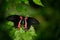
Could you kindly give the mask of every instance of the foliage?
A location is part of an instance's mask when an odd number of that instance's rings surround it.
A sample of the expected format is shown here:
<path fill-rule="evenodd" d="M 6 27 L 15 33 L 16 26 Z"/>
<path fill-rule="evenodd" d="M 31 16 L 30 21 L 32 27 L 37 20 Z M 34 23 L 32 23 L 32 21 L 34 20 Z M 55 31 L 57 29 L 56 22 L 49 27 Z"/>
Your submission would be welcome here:
<path fill-rule="evenodd" d="M 28 31 L 26 31 L 24 30 L 23 26 L 19 29 L 15 29 L 13 26 L 12 28 L 13 24 L 12 22 L 8 22 L 4 25 L 6 25 L 4 29 L 5 30 L 9 33 L 9 35 L 13 40 L 33 40 L 32 36 L 33 37 L 38 35 L 35 33 L 34 27 L 33 29 L 32 25 Z M 8 30 L 10 31 L 7 31 Z M 28 39 L 28 38 L 29 38 L 30 39 Z"/>
<path fill-rule="evenodd" d="M 41 1 L 42 0 L 33 0 L 35 3 L 41 6 L 44 6 Z"/>
<path fill-rule="evenodd" d="M 35 40 L 49 40 L 50 39 L 50 40 L 60 40 L 59 34 L 60 35 L 60 6 L 59 5 L 60 5 L 59 3 L 60 3 L 60 1 L 59 0 L 33 0 L 33 1 L 35 4 L 42 6 L 42 8 L 39 8 L 38 10 L 30 7 L 28 0 L 0 0 L 0 18 L 2 18 L 0 19 L 1 21 L 0 21 L 0 40 L 11 40 L 12 39 L 12 40 L 34 40 L 35 39 Z M 40 22 L 40 25 L 37 32 L 38 32 L 36 35 L 35 30 L 34 30 L 33 26 L 31 26 L 30 30 L 29 30 L 26 33 L 25 30 L 23 28 L 20 28 L 20 30 L 16 29 L 13 26 L 14 24 L 12 22 L 6 22 L 6 20 L 5 20 L 7 16 L 9 16 L 9 15 L 16 15 L 17 14 L 17 15 L 28 16 L 28 17 L 33 17 L 36 18 Z M 1 19 L 2 19 L 2 20 Z M 22 27 L 23 27 L 23 26 Z"/>

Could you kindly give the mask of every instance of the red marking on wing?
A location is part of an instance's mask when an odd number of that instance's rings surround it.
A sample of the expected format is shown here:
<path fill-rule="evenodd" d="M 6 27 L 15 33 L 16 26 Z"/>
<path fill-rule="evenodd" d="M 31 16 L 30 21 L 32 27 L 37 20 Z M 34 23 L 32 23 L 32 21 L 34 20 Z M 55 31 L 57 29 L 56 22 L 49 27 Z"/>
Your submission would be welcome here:
<path fill-rule="evenodd" d="M 21 15 L 20 17 L 21 21 L 23 18 Z"/>
<path fill-rule="evenodd" d="M 27 21 L 28 17 L 25 17 L 25 22 L 24 29 L 27 29 Z"/>
<path fill-rule="evenodd" d="M 18 26 L 19 29 L 21 25 L 19 21 Z"/>
<path fill-rule="evenodd" d="M 27 29 L 27 24 L 26 25 L 25 23 L 24 28 Z"/>
<path fill-rule="evenodd" d="M 19 29 L 21 26 L 21 22 L 19 20 L 18 27 Z M 20 16 L 20 20 L 24 19 L 22 18 L 24 17 Z"/>

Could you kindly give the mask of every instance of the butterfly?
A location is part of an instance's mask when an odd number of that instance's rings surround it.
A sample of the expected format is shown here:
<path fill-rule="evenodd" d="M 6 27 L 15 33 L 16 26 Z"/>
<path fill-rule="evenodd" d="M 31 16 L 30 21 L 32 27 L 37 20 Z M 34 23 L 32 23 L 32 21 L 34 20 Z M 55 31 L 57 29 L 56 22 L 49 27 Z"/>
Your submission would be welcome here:
<path fill-rule="evenodd" d="M 30 17 L 26 17 L 18 15 L 11 15 L 7 17 L 7 20 L 13 22 L 14 23 L 14 27 L 20 29 L 22 24 L 23 26 L 24 24 L 24 28 L 25 30 L 29 30 L 32 24 L 35 30 L 38 28 L 39 22 L 39 21 L 34 18 Z"/>

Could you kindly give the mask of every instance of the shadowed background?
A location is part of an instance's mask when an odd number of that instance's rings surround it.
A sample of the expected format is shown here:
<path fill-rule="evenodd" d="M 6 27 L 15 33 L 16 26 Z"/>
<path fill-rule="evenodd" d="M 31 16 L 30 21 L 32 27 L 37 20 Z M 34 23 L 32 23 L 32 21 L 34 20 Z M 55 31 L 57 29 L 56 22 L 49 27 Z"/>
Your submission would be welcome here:
<path fill-rule="evenodd" d="M 41 2 L 40 4 L 38 4 L 38 1 L 36 0 L 34 1 L 37 5 L 40 5 L 38 9 L 36 9 L 33 7 L 33 8 L 29 4 L 28 0 L 24 0 L 22 1 L 22 0 L 0 0 L 0 40 L 18 40 L 19 39 L 19 40 L 28 40 L 28 38 L 32 37 L 32 36 L 30 36 L 30 33 L 28 32 L 25 34 L 25 32 L 23 32 L 24 30 L 21 31 L 24 33 L 22 34 L 21 36 L 16 37 L 16 39 L 13 39 L 14 36 L 15 36 L 15 34 L 18 35 L 21 34 L 21 32 L 17 32 L 17 33 L 15 33 L 18 30 L 14 29 L 12 26 L 13 25 L 13 23 L 8 23 L 6 19 L 7 16 L 9 16 L 9 15 L 23 15 L 23 16 L 33 17 L 36 18 L 40 22 L 40 25 L 37 32 L 37 37 L 33 39 L 29 39 L 29 40 L 60 40 L 59 34 L 60 35 L 60 11 L 59 10 L 60 10 L 59 6 L 60 7 L 59 4 L 60 4 L 60 0 L 40 0 Z M 24 37 L 27 36 L 26 39 L 21 37 L 23 37 L 23 34 L 26 35 Z M 35 34 L 33 33 L 34 31 L 32 33 Z M 7 24 L 9 24 L 7 25 Z M 10 32 L 12 32 L 10 33 Z M 44 5 L 44 6 L 43 5 Z M 15 33 L 15 34 L 14 33 Z M 33 36 L 34 36 L 34 35 Z M 20 39 L 19 39 L 20 38 Z"/>

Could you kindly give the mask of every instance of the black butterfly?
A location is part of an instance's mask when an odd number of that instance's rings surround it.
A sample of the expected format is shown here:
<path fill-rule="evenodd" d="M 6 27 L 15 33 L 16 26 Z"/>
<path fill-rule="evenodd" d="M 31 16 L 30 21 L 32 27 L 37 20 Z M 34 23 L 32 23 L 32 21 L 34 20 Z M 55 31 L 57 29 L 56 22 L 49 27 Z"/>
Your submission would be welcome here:
<path fill-rule="evenodd" d="M 14 24 L 15 29 L 16 28 L 20 28 L 22 24 L 23 25 L 24 25 L 25 30 L 28 30 L 31 26 L 32 24 L 35 30 L 38 28 L 39 24 L 39 23 L 36 19 L 31 17 L 27 17 L 16 15 L 10 15 L 12 16 L 8 16 L 7 19 L 8 21 L 12 21 Z"/>

